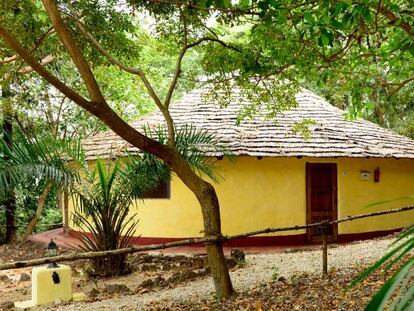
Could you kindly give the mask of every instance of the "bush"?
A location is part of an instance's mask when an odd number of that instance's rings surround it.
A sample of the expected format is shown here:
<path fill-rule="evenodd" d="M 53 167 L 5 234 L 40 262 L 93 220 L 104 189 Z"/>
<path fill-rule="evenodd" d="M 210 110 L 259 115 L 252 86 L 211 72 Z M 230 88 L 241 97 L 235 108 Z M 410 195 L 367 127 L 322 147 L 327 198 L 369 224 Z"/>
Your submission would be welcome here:
<path fill-rule="evenodd" d="M 141 160 L 131 160 L 126 163 L 115 162 L 113 166 L 106 165 L 99 159 L 95 169 L 90 172 L 86 171 L 83 179 L 73 192 L 76 199 L 76 210 L 74 216 L 75 223 L 83 230 L 81 235 L 82 247 L 84 251 L 104 251 L 130 247 L 132 243 L 132 237 L 135 232 L 138 223 L 134 220 L 136 215 L 128 215 L 131 208 L 147 189 L 159 183 L 161 176 L 165 176 L 166 169 L 157 161 L 151 164 L 153 169 L 139 170 L 144 165 Z M 126 255 L 114 255 L 110 256 L 91 259 L 92 273 L 104 277 L 127 273 Z"/>

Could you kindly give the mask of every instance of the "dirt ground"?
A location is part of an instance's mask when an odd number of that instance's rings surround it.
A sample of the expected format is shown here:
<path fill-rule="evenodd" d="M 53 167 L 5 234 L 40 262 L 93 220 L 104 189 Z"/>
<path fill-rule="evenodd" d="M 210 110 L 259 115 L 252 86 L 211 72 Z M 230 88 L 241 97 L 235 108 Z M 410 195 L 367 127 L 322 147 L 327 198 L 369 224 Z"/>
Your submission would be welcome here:
<path fill-rule="evenodd" d="M 151 291 L 174 287 L 178 284 L 194 279 L 203 277 L 210 273 L 204 254 L 193 255 L 148 253 L 128 255 L 128 265 L 131 271 L 126 275 L 103 278 L 90 275 L 90 266 L 88 261 L 82 260 L 74 262 L 62 262 L 72 268 L 73 291 L 87 294 L 90 301 L 102 300 L 117 296 L 129 295 L 136 293 L 142 294 Z M 0 310 L 8 308 L 13 301 L 30 300 L 31 296 L 31 267 L 4 271 L 0 271 Z M 45 245 L 31 242 L 27 242 L 22 245 L 6 245 L 0 246 L 0 264 L 12 261 L 38 258 L 46 256 L 46 249 Z M 230 268 L 236 269 L 236 260 L 228 258 L 228 264 Z M 74 253 L 74 250 L 60 249 L 59 255 Z"/>
<path fill-rule="evenodd" d="M 68 303 L 57 306 L 46 306 L 46 310 L 238 310 L 362 310 L 364 306 L 384 282 L 388 275 L 381 272 L 374 275 L 360 286 L 344 293 L 343 289 L 366 267 L 382 256 L 393 240 L 391 236 L 387 238 L 364 241 L 345 245 L 332 245 L 329 250 L 329 276 L 321 279 L 321 253 L 319 249 L 288 249 L 274 253 L 263 253 L 247 254 L 243 260 L 243 254 L 237 254 L 228 260 L 233 283 L 239 295 L 224 304 L 218 303 L 214 297 L 214 289 L 205 256 L 201 254 L 195 255 L 147 253 L 130 255 L 128 261 L 132 271 L 129 275 L 106 278 L 91 278 L 87 273 L 89 265 L 87 261 L 80 261 L 67 263 L 73 270 L 73 291 L 88 294 L 88 301 L 77 303 Z M 13 301 L 28 300 L 31 295 L 30 268 L 0 271 L 0 310 L 8 308 Z M 43 244 L 28 243 L 18 246 L 0 246 L 0 263 L 16 260 L 44 257 L 46 250 Z M 74 252 L 61 249 L 60 254 Z"/>

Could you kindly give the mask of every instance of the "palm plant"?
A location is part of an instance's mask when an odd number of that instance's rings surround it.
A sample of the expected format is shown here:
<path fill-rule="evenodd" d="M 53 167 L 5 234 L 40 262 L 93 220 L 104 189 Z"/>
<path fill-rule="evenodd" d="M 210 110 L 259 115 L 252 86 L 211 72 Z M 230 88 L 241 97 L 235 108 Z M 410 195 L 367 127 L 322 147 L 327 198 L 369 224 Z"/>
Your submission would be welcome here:
<path fill-rule="evenodd" d="M 79 141 L 71 140 L 63 140 L 57 139 L 53 136 L 46 133 L 41 136 L 36 136 L 28 137 L 18 130 L 14 134 L 10 144 L 4 135 L 0 140 L 0 201 L 8 196 L 8 194 L 16 189 L 21 189 L 26 188 L 29 183 L 32 189 L 40 190 L 39 198 L 36 210 L 29 221 L 26 231 L 23 236 L 25 238 L 32 233 L 42 213 L 45 204 L 45 200 L 49 193 L 54 189 L 63 189 L 68 187 L 77 178 L 77 171 L 76 166 L 84 162 L 83 152 Z"/>
<path fill-rule="evenodd" d="M 368 276 L 381 268 L 387 271 L 396 266 L 397 270 L 394 274 L 373 297 L 365 309 L 369 311 L 388 310 L 414 310 L 414 258 L 413 254 L 414 244 L 414 225 L 403 231 L 391 245 L 391 249 L 376 262 L 354 280 L 350 286 L 353 286 L 360 282 Z M 370 206 L 376 205 L 403 199 L 413 199 L 413 196 L 405 196 L 405 197 L 372 204 Z"/>
<path fill-rule="evenodd" d="M 0 156 L 0 196 L 7 194 L 12 188 L 21 183 L 25 183 L 34 179 L 39 180 L 46 179 L 54 183 L 59 186 L 66 187 L 78 177 L 76 165 L 80 163 L 84 163 L 85 158 L 79 141 L 73 140 L 60 140 L 47 133 L 39 137 L 27 137 L 20 131 L 16 131 L 13 137 L 11 146 L 7 144 L 3 136 L 0 140 L 0 146 L 2 153 Z"/>
<path fill-rule="evenodd" d="M 222 143 L 218 137 L 211 133 L 201 129 L 197 129 L 195 126 L 186 124 L 175 129 L 177 150 L 190 167 L 200 175 L 202 176 L 206 176 L 215 182 L 219 182 L 223 180 L 223 177 L 220 172 L 220 169 L 217 165 L 217 158 L 221 158 L 225 156 L 230 159 L 233 159 L 232 153 L 225 144 Z M 145 126 L 144 131 L 146 135 L 158 141 L 163 144 L 167 144 L 167 136 L 165 128 L 161 126 L 151 130 L 149 126 Z"/>
<path fill-rule="evenodd" d="M 137 227 L 136 214 L 130 214 L 131 209 L 143 196 L 145 192 L 154 188 L 161 182 L 170 177 L 170 172 L 166 165 L 152 155 L 147 153 L 136 155 L 129 155 L 110 164 L 97 159 L 95 168 L 87 168 L 83 174 L 83 178 L 72 191 L 75 199 L 75 212 L 73 216 L 74 221 L 81 230 L 82 249 L 86 251 L 103 251 L 129 247 L 133 244 L 132 238 Z M 207 150 L 213 150 L 220 154 L 229 154 L 214 136 L 208 133 L 189 126 L 185 126 L 176 131 L 176 138 L 177 148 L 182 156 L 194 170 L 217 181 L 222 177 L 217 173 L 217 168 L 215 164 L 216 158 L 207 157 Z M 91 260 L 92 273 L 101 276 L 106 276 L 120 274 L 127 272 L 126 255 L 114 255 L 103 258 L 95 258 Z M 162 143 L 167 143 L 165 129 L 159 127 L 150 133 L 152 137 Z M 144 128 L 148 133 L 150 129 Z"/>
<path fill-rule="evenodd" d="M 138 223 L 135 219 L 136 214 L 129 215 L 130 209 L 142 195 L 144 191 L 153 187 L 162 179 L 167 177 L 167 170 L 159 162 L 152 165 L 144 164 L 141 158 L 135 159 L 131 157 L 123 161 L 119 160 L 114 163 L 105 164 L 102 160 L 97 160 L 95 169 L 86 169 L 82 179 L 74 188 L 72 192 L 75 199 L 75 208 L 74 221 L 81 229 L 81 248 L 86 251 L 104 251 L 130 247 L 132 243 L 132 238 Z M 103 277 L 122 274 L 128 271 L 126 263 L 126 255 L 113 255 L 91 259 L 92 273 Z M 138 170 L 144 166 L 146 170 Z"/>

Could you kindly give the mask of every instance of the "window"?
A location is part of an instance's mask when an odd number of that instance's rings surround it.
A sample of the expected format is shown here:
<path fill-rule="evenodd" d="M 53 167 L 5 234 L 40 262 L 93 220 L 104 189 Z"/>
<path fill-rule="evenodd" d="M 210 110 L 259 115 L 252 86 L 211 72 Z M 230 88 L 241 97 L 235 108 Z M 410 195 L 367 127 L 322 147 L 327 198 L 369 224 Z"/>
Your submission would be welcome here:
<path fill-rule="evenodd" d="M 152 189 L 149 190 L 144 193 L 143 196 L 144 199 L 152 199 L 156 198 L 159 199 L 170 198 L 170 179 L 168 178 L 167 180 L 160 182 L 160 184 Z"/>

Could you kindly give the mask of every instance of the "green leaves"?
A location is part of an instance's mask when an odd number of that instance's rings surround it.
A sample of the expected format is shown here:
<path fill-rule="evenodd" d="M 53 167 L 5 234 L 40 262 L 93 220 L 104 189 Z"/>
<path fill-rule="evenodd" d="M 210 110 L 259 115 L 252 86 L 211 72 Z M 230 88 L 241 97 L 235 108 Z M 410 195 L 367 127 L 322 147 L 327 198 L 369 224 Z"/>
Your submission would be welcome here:
<path fill-rule="evenodd" d="M 321 32 L 319 43 L 320 46 L 325 46 L 332 45 L 333 37 L 332 33 L 325 29 L 322 29 Z"/>
<path fill-rule="evenodd" d="M 84 162 L 84 155 L 79 141 L 62 140 L 56 139 L 51 135 L 46 134 L 39 137 L 31 137 L 30 141 L 22 132 L 17 130 L 12 139 L 12 144 L 10 148 L 4 138 L 0 138 L 0 146 L 2 153 L 0 160 L 0 194 L 4 194 L 17 185 L 26 183 L 30 180 L 51 180 L 57 185 L 63 187 L 68 187 L 77 177 L 77 171 L 72 168 L 68 161 L 73 161 L 72 165 L 76 165 Z"/>
<path fill-rule="evenodd" d="M 177 150 L 190 167 L 200 175 L 209 177 L 212 181 L 219 182 L 223 180 L 223 178 L 216 164 L 217 161 L 216 156 L 223 157 L 223 156 L 232 157 L 231 153 L 227 147 L 213 134 L 190 125 L 185 125 L 175 128 L 175 137 Z M 167 143 L 166 129 L 162 126 L 152 130 L 146 125 L 144 129 L 145 134 L 158 141 L 163 144 Z M 150 155 L 145 156 L 150 157 Z"/>
<path fill-rule="evenodd" d="M 316 20 L 315 16 L 311 13 L 309 12 L 305 12 L 304 15 L 304 19 L 309 25 L 314 26 L 316 24 Z"/>
<path fill-rule="evenodd" d="M 414 284 L 411 279 L 414 275 L 413 265 L 414 267 L 414 258 L 411 253 L 414 248 L 414 228 L 411 227 L 400 235 L 396 241 L 392 244 L 393 248 L 386 254 L 353 281 L 350 286 L 353 286 L 360 282 L 366 277 L 386 264 L 385 269 L 388 270 L 393 266 L 402 263 L 401 267 L 383 286 L 375 295 L 365 309 L 370 311 L 383 310 L 386 305 L 391 305 L 390 310 L 410 310 L 410 306 L 414 297 Z"/>
<path fill-rule="evenodd" d="M 72 196 L 75 202 L 74 222 L 82 229 L 82 249 L 86 251 L 103 251 L 130 247 L 138 224 L 135 214 L 129 213 L 138 200 L 141 199 L 144 192 L 154 187 L 164 180 L 169 177 L 169 172 L 165 165 L 151 155 L 145 154 L 136 156 L 131 155 L 126 158 L 108 162 L 98 159 L 91 167 L 85 166 L 82 171 L 83 178 L 72 188 Z M 118 258 L 114 257 L 108 259 L 111 271 L 106 271 L 101 267 L 103 259 L 92 260 L 95 270 L 104 276 L 122 273 L 125 266 L 125 257 Z M 86 233 L 92 233 L 91 237 Z M 111 262 L 112 258 L 116 262 Z"/>
<path fill-rule="evenodd" d="M 395 294 L 395 292 L 402 284 L 407 278 L 411 278 L 414 274 L 413 271 L 411 271 L 414 265 L 414 258 L 410 258 L 403 266 L 392 278 L 387 281 L 381 289 L 372 299 L 365 309 L 367 311 L 372 311 L 383 310 L 385 306 L 389 303 L 390 298 Z M 390 310 L 409 310 L 409 306 L 413 303 L 411 301 L 414 297 L 414 286 L 413 284 L 403 297 L 398 297 L 394 300 L 393 305 L 395 307 Z M 406 285 L 400 289 L 407 290 Z"/>

